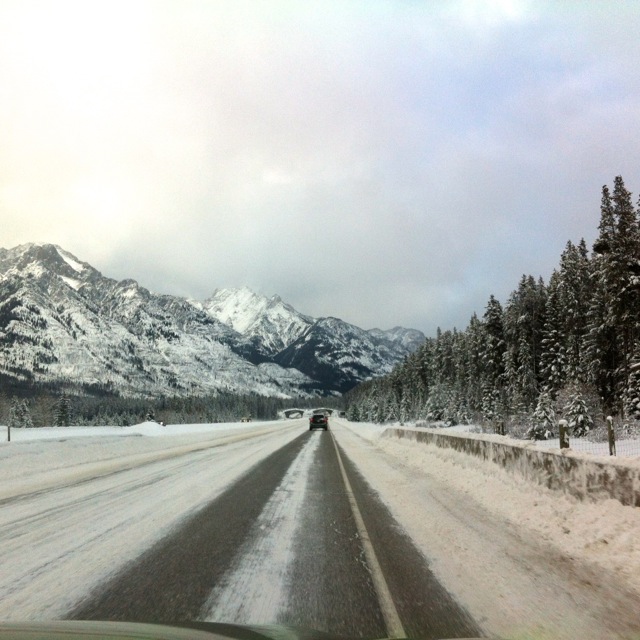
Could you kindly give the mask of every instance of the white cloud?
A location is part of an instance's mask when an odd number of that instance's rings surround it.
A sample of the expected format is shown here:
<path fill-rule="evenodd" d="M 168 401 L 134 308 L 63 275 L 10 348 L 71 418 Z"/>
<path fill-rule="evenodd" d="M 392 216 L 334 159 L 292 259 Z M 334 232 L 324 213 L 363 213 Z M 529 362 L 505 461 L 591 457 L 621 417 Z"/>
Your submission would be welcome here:
<path fill-rule="evenodd" d="M 457 20 L 474 29 L 492 29 L 521 22 L 532 15 L 534 3 L 527 0 L 460 0 L 456 2 L 447 3 L 445 14 Z"/>
<path fill-rule="evenodd" d="M 251 285 L 279 295 L 310 314 L 330 313 L 364 325 L 416 324 L 424 330 L 464 324 L 473 311 L 481 313 L 492 292 L 504 299 L 524 271 L 548 276 L 567 240 L 596 233 L 600 186 L 622 173 L 630 190 L 640 190 L 640 145 L 633 133 L 640 123 L 640 82 L 637 75 L 639 10 L 629 3 L 602 21 L 600 5 L 512 2 L 400 3 L 383 1 L 305 5 L 293 2 L 6 2 L 0 4 L 0 209 L 5 247 L 31 240 L 53 240 L 114 277 L 134 277 L 155 290 L 203 297 L 219 286 Z"/>

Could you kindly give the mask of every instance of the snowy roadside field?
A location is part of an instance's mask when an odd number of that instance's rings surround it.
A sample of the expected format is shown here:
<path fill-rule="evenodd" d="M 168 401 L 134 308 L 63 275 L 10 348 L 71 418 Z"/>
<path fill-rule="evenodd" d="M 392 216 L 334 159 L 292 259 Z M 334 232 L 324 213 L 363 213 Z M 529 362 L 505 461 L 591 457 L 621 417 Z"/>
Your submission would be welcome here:
<path fill-rule="evenodd" d="M 11 429 L 11 442 L 30 442 L 36 440 L 66 440 L 70 438 L 85 437 L 129 437 L 143 436 L 154 437 L 177 436 L 188 436 L 196 434 L 216 435 L 224 432 L 235 431 L 241 429 L 254 429 L 270 424 L 275 421 L 267 421 L 263 422 L 247 422 L 204 424 L 179 424 L 162 426 L 156 422 L 146 422 L 128 427 L 110 426 L 81 426 L 59 427 L 15 428 Z M 0 426 L 0 444 L 7 442 L 7 426 Z"/>
<path fill-rule="evenodd" d="M 164 427 L 152 421 L 128 427 L 54 427 L 11 429 L 11 442 L 6 442 L 6 427 L 0 427 L 0 487 L 0 495 L 5 496 L 37 487 L 59 484 L 66 482 L 81 473 L 91 475 L 99 464 L 103 472 L 108 472 L 128 462 L 132 465 L 164 454 L 171 455 L 178 452 L 233 438 L 275 428 L 283 422 L 266 422 L 168 425 Z"/>

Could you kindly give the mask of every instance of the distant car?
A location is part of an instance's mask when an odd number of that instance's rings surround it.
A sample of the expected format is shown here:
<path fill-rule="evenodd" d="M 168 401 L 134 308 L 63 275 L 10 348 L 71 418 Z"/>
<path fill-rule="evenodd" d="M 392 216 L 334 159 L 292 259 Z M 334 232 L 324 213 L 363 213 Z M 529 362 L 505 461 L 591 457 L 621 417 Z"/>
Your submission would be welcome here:
<path fill-rule="evenodd" d="M 321 428 L 326 431 L 328 428 L 328 417 L 324 414 L 312 414 L 309 419 L 309 430 L 312 430 L 316 428 Z"/>

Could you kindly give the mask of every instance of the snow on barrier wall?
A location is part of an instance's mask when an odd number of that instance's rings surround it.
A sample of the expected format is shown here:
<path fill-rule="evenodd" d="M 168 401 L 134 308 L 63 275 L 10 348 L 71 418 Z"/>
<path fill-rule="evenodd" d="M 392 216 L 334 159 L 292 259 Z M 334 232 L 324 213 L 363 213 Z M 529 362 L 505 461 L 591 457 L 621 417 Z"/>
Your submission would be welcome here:
<path fill-rule="evenodd" d="M 383 437 L 407 439 L 444 448 L 449 448 L 498 465 L 531 481 L 553 490 L 558 490 L 582 500 L 598 501 L 612 498 L 626 505 L 640 507 L 640 462 L 636 461 L 612 459 L 598 460 L 570 450 L 554 451 L 536 449 L 526 443 L 500 441 L 500 436 L 473 434 L 442 433 L 436 430 L 421 430 L 405 428 L 388 428 L 383 433 Z"/>

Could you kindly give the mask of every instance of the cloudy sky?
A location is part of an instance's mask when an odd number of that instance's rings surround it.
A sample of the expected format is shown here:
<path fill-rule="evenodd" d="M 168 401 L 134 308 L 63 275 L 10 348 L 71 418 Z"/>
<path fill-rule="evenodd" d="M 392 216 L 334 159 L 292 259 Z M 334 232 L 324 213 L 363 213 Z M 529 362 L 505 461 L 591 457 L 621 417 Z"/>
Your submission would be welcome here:
<path fill-rule="evenodd" d="M 277 294 L 301 311 L 315 316 L 334 315 L 366 328 L 405 325 L 433 334 L 437 326 L 465 328 L 473 311 L 482 314 L 491 293 L 504 302 L 524 273 L 548 278 L 568 240 L 593 242 L 597 231 L 601 187 L 621 174 L 636 200 L 640 185 L 640 11 L 639 2 L 338 0 L 66 1 L 0 0 L 0 246 L 7 248 L 27 242 L 55 242 L 112 278 L 133 278 L 154 291 L 205 299 L 215 288 L 247 286 L 267 295 Z"/>

